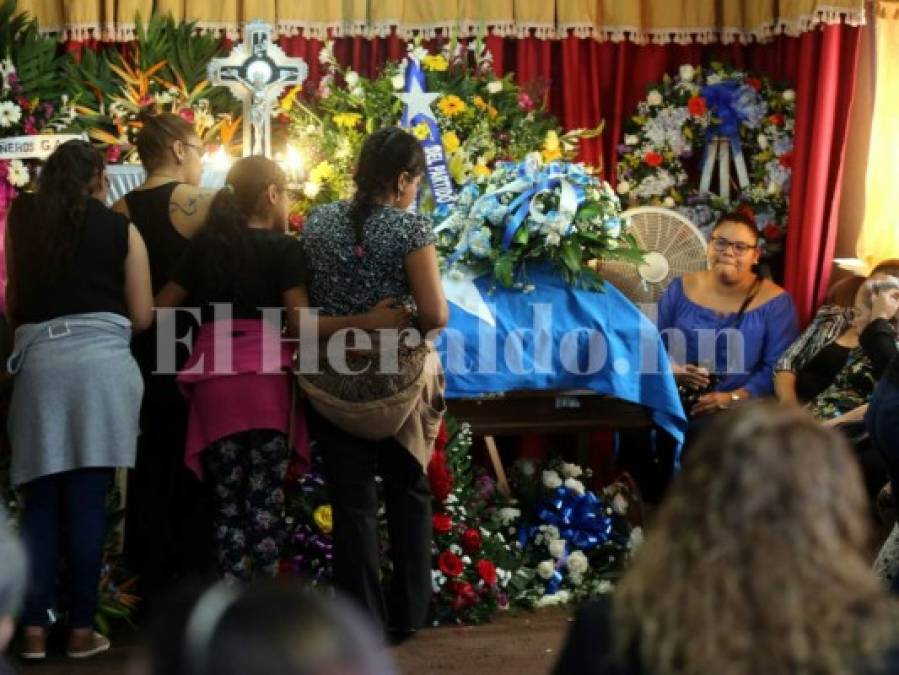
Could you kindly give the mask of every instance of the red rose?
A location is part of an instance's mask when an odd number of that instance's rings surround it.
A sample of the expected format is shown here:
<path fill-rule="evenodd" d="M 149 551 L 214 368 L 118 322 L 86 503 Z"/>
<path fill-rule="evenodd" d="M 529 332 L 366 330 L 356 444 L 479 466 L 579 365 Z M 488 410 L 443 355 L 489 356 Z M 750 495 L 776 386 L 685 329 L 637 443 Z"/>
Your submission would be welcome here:
<path fill-rule="evenodd" d="M 662 155 L 654 151 L 650 151 L 645 154 L 643 159 L 646 164 L 651 167 L 655 168 L 659 166 L 663 163 L 663 159 Z"/>
<path fill-rule="evenodd" d="M 444 550 L 438 558 L 438 568 L 443 574 L 449 577 L 457 577 L 462 574 L 464 567 L 461 559 L 450 551 Z"/>
<path fill-rule="evenodd" d="M 462 536 L 461 543 L 463 550 L 467 553 L 472 554 L 476 552 L 481 548 L 482 540 L 479 531 L 473 528 L 468 528 Z"/>
<path fill-rule="evenodd" d="M 688 101 L 687 107 L 690 114 L 696 117 L 702 116 L 707 110 L 705 99 L 694 94 Z"/>
<path fill-rule="evenodd" d="M 443 513 L 437 513 L 432 516 L 432 524 L 434 531 L 440 534 L 448 534 L 452 529 L 453 524 L 450 515 Z"/>
<path fill-rule="evenodd" d="M 793 162 L 793 152 L 788 152 L 790 153 L 786 153 L 779 158 L 779 162 L 782 167 L 788 168 L 792 168 Z"/>
<path fill-rule="evenodd" d="M 476 563 L 476 569 L 481 579 L 488 585 L 494 585 L 497 581 L 496 567 L 490 560 L 482 559 Z"/>
<path fill-rule="evenodd" d="M 178 113 L 181 118 L 190 123 L 193 124 L 195 121 L 194 111 L 190 108 L 185 107 L 180 109 Z"/>
<path fill-rule="evenodd" d="M 765 226 L 762 233 L 765 239 L 769 241 L 774 241 L 779 240 L 782 236 L 781 230 L 777 224 L 773 223 L 769 223 L 769 224 Z"/>
<path fill-rule="evenodd" d="M 773 124 L 780 126 L 784 124 L 785 119 L 783 113 L 775 113 L 769 116 L 769 121 Z"/>
<path fill-rule="evenodd" d="M 757 78 L 751 77 L 747 77 L 744 82 L 749 86 L 758 91 L 760 90 L 762 85 L 761 81 Z"/>
<path fill-rule="evenodd" d="M 437 502 L 442 504 L 453 490 L 453 480 L 452 475 L 445 465 L 445 454 L 442 452 L 435 452 L 429 464 L 427 472 L 432 493 L 434 498 Z"/>

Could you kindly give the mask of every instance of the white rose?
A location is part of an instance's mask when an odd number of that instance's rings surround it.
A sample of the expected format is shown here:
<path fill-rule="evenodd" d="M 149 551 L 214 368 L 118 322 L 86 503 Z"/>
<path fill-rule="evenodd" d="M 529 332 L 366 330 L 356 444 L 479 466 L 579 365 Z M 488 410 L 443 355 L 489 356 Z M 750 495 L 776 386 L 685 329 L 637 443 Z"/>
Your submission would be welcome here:
<path fill-rule="evenodd" d="M 585 494 L 585 488 L 584 484 L 580 481 L 574 478 L 567 478 L 564 483 L 564 486 L 570 490 L 578 495 L 582 495 Z"/>
<path fill-rule="evenodd" d="M 612 507 L 615 513 L 622 515 L 626 515 L 629 506 L 627 501 L 622 494 L 616 494 L 612 502 Z"/>
<path fill-rule="evenodd" d="M 695 68 L 691 65 L 685 64 L 680 66 L 679 71 L 679 76 L 682 81 L 688 82 L 692 81 L 695 76 Z"/>
<path fill-rule="evenodd" d="M 550 553 L 554 558 L 559 559 L 565 555 L 566 545 L 566 541 L 563 539 L 557 539 L 550 542 L 548 549 Z"/>
<path fill-rule="evenodd" d="M 631 187 L 628 181 L 624 180 L 619 182 L 616 189 L 619 195 L 626 195 L 630 191 Z"/>
<path fill-rule="evenodd" d="M 663 98 L 661 94 L 658 90 L 652 89 L 648 94 L 646 99 L 648 104 L 651 106 L 660 106 L 663 102 Z"/>
<path fill-rule="evenodd" d="M 640 526 L 633 528 L 630 534 L 628 547 L 632 550 L 636 550 L 644 541 L 644 535 L 643 530 Z"/>
<path fill-rule="evenodd" d="M 405 86 L 405 77 L 401 74 L 395 74 L 391 79 L 391 84 L 395 90 L 402 90 Z"/>
<path fill-rule="evenodd" d="M 561 474 L 567 478 L 575 478 L 579 477 L 583 474 L 583 470 L 579 465 L 571 463 L 562 462 L 560 469 Z"/>
<path fill-rule="evenodd" d="M 559 539 L 561 538 L 559 530 L 557 527 L 551 525 L 547 526 L 543 526 L 542 530 L 545 534 L 546 539 L 549 540 Z"/>
<path fill-rule="evenodd" d="M 601 594 L 607 594 L 611 592 L 614 588 L 613 584 L 609 580 L 604 580 L 599 583 L 597 587 L 597 591 Z"/>
<path fill-rule="evenodd" d="M 759 134 L 757 138 L 758 146 L 759 144 L 760 149 L 765 150 L 769 146 L 768 137 L 764 134 Z"/>
<path fill-rule="evenodd" d="M 572 585 L 576 586 L 580 586 L 583 582 L 583 576 L 572 572 L 569 572 L 567 579 Z"/>
<path fill-rule="evenodd" d="M 488 83 L 487 88 L 488 93 L 492 94 L 496 94 L 502 91 L 503 87 L 503 83 L 502 80 L 495 80 Z"/>
<path fill-rule="evenodd" d="M 570 594 L 567 590 L 561 589 L 556 594 L 558 604 L 564 604 L 570 601 Z"/>
<path fill-rule="evenodd" d="M 624 138 L 624 144 L 630 146 L 636 146 L 639 142 L 639 137 L 635 134 L 626 134 Z"/>
<path fill-rule="evenodd" d="M 784 101 L 790 102 L 794 101 L 796 97 L 796 92 L 792 89 L 786 89 L 782 94 Z"/>
<path fill-rule="evenodd" d="M 543 471 L 542 477 L 542 481 L 545 487 L 552 489 L 559 488 L 562 484 L 562 480 L 556 472 L 551 470 Z M 547 235 L 547 244 L 549 239 L 551 235 Z M 556 235 L 557 239 L 558 235 Z"/>
<path fill-rule="evenodd" d="M 676 204 L 674 199 L 670 196 L 666 196 L 663 201 L 663 206 L 670 209 L 674 208 Z"/>
<path fill-rule="evenodd" d="M 350 89 L 354 88 L 359 82 L 359 74 L 352 70 L 348 70 L 345 75 L 344 78 L 347 85 Z"/>
<path fill-rule="evenodd" d="M 539 563 L 537 567 L 537 572 L 539 576 L 545 580 L 551 579 L 555 572 L 555 563 L 551 560 L 546 560 Z"/>
<path fill-rule="evenodd" d="M 581 551 L 578 550 L 573 552 L 568 556 L 567 565 L 568 570 L 572 573 L 582 576 L 589 570 L 590 566 L 589 561 L 585 554 Z"/>

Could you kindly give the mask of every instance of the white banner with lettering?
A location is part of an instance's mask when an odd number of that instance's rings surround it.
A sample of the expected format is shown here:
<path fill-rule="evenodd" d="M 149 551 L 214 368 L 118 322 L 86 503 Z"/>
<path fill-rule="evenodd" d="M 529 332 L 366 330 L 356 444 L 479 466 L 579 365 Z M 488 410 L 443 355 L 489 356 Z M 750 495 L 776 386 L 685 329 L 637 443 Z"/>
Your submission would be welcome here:
<path fill-rule="evenodd" d="M 21 159 L 45 159 L 60 145 L 71 140 L 87 140 L 86 136 L 79 134 L 42 134 L 34 135 L 0 138 L 0 160 Z"/>

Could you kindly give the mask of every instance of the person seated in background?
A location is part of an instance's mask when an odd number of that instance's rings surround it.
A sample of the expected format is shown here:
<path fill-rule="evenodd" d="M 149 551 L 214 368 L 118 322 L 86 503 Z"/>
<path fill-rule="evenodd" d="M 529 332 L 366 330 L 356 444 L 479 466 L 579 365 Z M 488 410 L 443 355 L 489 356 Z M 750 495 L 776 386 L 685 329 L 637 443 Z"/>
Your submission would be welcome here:
<path fill-rule="evenodd" d="M 327 598 L 294 582 L 273 582 L 269 581 L 239 589 L 218 583 L 197 598 L 196 592 L 184 591 L 172 598 L 166 612 L 158 616 L 150 636 L 149 675 L 338 675 L 345 672 L 360 675 L 394 675 L 396 671 L 376 633 L 361 612 L 339 597 Z"/>
<path fill-rule="evenodd" d="M 872 319 L 873 297 L 876 291 L 899 290 L 899 279 L 877 273 L 858 289 L 854 308 L 849 309 L 828 304 L 821 308 L 810 325 L 782 356 L 775 367 L 774 384 L 778 400 L 784 403 L 806 406 L 813 416 L 829 426 L 838 426 L 853 441 L 862 464 L 866 487 L 872 497 L 876 495 L 886 480 L 886 468 L 878 452 L 872 448 L 864 432 L 863 415 L 883 367 L 876 373 L 871 359 L 860 344 L 859 337 Z M 888 321 L 892 340 L 896 339 L 896 318 L 894 314 L 883 318 Z"/>
<path fill-rule="evenodd" d="M 899 604 L 882 588 L 870 568 L 868 554 L 872 532 L 859 468 L 845 439 L 798 408 L 758 401 L 716 416 L 685 457 L 683 470 L 675 479 L 642 546 L 612 596 L 582 607 L 554 672 L 558 675 L 589 674 L 672 674 L 785 675 L 799 673 L 830 675 L 894 673 L 899 667 Z"/>
<path fill-rule="evenodd" d="M 760 259 L 759 233 L 753 221 L 741 213 L 723 215 L 711 232 L 707 249 L 708 269 L 674 279 L 658 302 L 658 327 L 665 341 L 677 382 L 694 393 L 686 412 L 693 417 L 705 416 L 751 398 L 767 397 L 773 394 L 772 375 L 774 365 L 799 332 L 793 300 L 780 286 L 756 273 L 755 268 Z M 735 330 L 742 339 L 733 339 Z"/>
<path fill-rule="evenodd" d="M 3 652 L 10 641 L 15 629 L 15 618 L 21 606 L 27 582 L 27 565 L 24 549 L 18 537 L 7 522 L 8 516 L 5 510 L 0 505 L 0 675 L 11 675 L 15 672 L 6 662 L 3 656 Z"/>

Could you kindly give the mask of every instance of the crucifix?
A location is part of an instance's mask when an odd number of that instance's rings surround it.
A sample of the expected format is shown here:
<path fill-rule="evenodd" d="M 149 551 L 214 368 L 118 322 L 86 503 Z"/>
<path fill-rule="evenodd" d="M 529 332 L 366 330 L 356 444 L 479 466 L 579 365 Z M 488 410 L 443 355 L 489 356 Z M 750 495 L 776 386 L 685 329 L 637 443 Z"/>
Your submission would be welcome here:
<path fill-rule="evenodd" d="M 285 87 L 302 83 L 307 78 L 308 66 L 302 58 L 287 57 L 279 46 L 272 42 L 272 27 L 261 21 L 253 21 L 245 25 L 245 41 L 236 45 L 228 57 L 212 59 L 208 65 L 208 79 L 214 85 L 226 85 L 233 95 L 243 102 L 243 156 L 260 155 L 271 157 L 271 111 L 278 97 Z"/>

